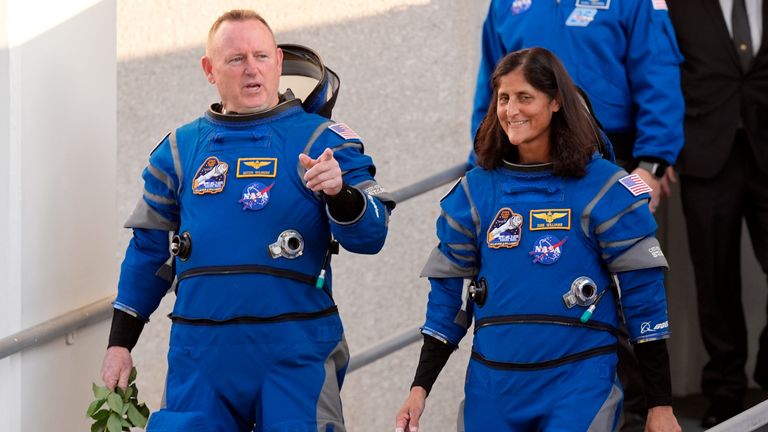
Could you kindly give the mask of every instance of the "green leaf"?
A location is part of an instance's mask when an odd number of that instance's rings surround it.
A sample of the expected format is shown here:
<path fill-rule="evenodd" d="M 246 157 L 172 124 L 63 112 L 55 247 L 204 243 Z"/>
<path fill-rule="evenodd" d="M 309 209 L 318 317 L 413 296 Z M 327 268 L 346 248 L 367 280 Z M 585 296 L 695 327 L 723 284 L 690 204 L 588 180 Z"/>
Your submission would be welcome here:
<path fill-rule="evenodd" d="M 95 398 L 98 399 L 106 399 L 107 396 L 110 392 L 108 388 L 104 386 L 99 386 L 94 383 L 92 383 L 92 390 Z"/>
<path fill-rule="evenodd" d="M 138 408 L 133 405 L 130 405 L 127 412 L 127 416 L 134 426 L 138 427 L 143 429 L 146 425 L 147 421 L 147 416 L 141 413 Z"/>
<path fill-rule="evenodd" d="M 133 367 L 132 368 L 131 373 L 129 377 L 128 383 L 130 384 L 134 382 L 137 376 L 137 370 L 135 366 Z"/>
<path fill-rule="evenodd" d="M 150 409 L 147 407 L 145 403 L 141 403 L 138 407 L 138 410 L 147 420 L 150 414 Z"/>
<path fill-rule="evenodd" d="M 99 408 L 103 405 L 106 400 L 105 398 L 101 398 L 91 402 L 87 410 L 86 415 L 88 417 L 93 417 Z"/>
<path fill-rule="evenodd" d="M 98 421 L 91 425 L 91 432 L 104 432 L 106 427 L 107 419 L 108 418 L 104 418 L 104 419 Z"/>
<path fill-rule="evenodd" d="M 112 412 L 107 422 L 107 428 L 108 432 L 122 432 L 122 422 L 120 416 L 116 413 Z"/>
<path fill-rule="evenodd" d="M 124 431 L 125 430 L 130 430 L 130 428 L 132 425 L 127 419 L 123 418 L 121 420 L 121 425 Z"/>
<path fill-rule="evenodd" d="M 128 402 L 133 395 L 135 390 L 136 389 L 132 386 L 128 386 L 126 390 L 123 397 L 124 402 Z"/>
<path fill-rule="evenodd" d="M 113 393 L 107 396 L 107 402 L 109 407 L 113 412 L 118 413 L 122 412 L 123 406 L 123 401 L 120 395 L 116 393 Z"/>
<path fill-rule="evenodd" d="M 120 412 L 121 416 L 123 416 L 127 413 L 128 409 L 132 404 L 130 403 L 124 403 L 124 404 L 121 411 Z"/>
<path fill-rule="evenodd" d="M 109 416 L 111 412 L 107 409 L 102 409 L 94 414 L 92 417 L 94 420 L 99 421 L 103 420 L 104 424 L 106 424 L 106 420 Z"/>

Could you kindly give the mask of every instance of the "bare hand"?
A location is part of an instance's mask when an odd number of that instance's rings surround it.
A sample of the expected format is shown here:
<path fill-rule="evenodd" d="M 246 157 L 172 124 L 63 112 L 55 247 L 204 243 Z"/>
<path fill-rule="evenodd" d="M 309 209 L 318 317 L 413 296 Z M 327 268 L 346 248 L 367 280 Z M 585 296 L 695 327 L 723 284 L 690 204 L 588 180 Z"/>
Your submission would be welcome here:
<path fill-rule="evenodd" d="M 316 160 L 311 158 L 305 154 L 299 154 L 300 163 L 307 171 L 304 176 L 307 186 L 314 192 L 322 192 L 327 195 L 334 196 L 338 194 L 342 187 L 342 174 L 338 163 L 335 159 L 331 149 L 327 148 Z"/>
<path fill-rule="evenodd" d="M 661 191 L 660 182 L 657 178 L 648 171 L 642 168 L 637 167 L 632 173 L 640 176 L 641 178 L 652 190 L 650 193 L 651 199 L 649 205 L 650 211 L 654 214 L 659 203 L 661 195 Z"/>
<path fill-rule="evenodd" d="M 103 362 L 101 372 L 102 379 L 107 388 L 113 391 L 116 385 L 125 391 L 127 387 L 133 364 L 131 355 L 127 348 L 114 346 L 107 349 Z"/>
<path fill-rule="evenodd" d="M 677 183 L 677 179 L 675 171 L 673 167 L 669 166 L 665 171 L 665 173 L 660 182 L 660 188 L 661 196 L 668 198 L 671 196 L 672 190 L 672 185 Z"/>
<path fill-rule="evenodd" d="M 671 406 L 657 406 L 649 409 L 645 428 L 645 432 L 680 432 L 682 430 L 675 417 Z"/>
<path fill-rule="evenodd" d="M 418 386 L 414 386 L 402 407 L 397 414 L 396 419 L 396 432 L 417 432 L 419 427 L 419 421 L 421 416 L 424 411 L 427 394 L 425 388 Z"/>

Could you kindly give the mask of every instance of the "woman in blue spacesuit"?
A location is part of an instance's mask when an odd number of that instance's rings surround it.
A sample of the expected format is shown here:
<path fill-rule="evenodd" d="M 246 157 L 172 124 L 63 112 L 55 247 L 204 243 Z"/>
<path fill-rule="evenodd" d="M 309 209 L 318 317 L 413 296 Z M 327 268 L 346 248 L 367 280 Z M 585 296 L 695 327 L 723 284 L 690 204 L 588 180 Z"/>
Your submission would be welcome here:
<path fill-rule="evenodd" d="M 542 47 L 513 52 L 500 61 L 492 77 L 493 100 L 477 134 L 476 149 L 479 167 L 467 173 L 441 201 L 442 212 L 436 224 L 439 242 L 421 273 L 431 283 L 422 351 L 410 395 L 396 417 L 397 431 L 417 431 L 426 398 L 439 373 L 474 319 L 474 340 L 466 377 L 463 421 L 467 432 L 490 431 L 616 431 L 623 395 L 616 373 L 616 343 L 620 335 L 619 320 L 624 319 L 642 369 L 648 407 L 647 431 L 680 431 L 672 410 L 669 362 L 665 339 L 669 337 L 663 270 L 668 266 L 655 235 L 656 225 L 647 205 L 650 188 L 636 175 L 629 175 L 596 152 L 597 129 L 561 62 Z M 463 279 L 473 281 L 465 289 Z"/>

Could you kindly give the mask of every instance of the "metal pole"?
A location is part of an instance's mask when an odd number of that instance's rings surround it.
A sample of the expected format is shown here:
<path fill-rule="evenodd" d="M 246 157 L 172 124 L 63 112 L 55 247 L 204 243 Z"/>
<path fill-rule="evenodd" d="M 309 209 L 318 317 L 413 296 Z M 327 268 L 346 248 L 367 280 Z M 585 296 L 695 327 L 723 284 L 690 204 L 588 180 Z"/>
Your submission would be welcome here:
<path fill-rule="evenodd" d="M 365 350 L 359 354 L 352 356 L 350 360 L 347 372 L 351 372 L 371 363 L 411 344 L 422 340 L 420 327 L 414 327 L 379 344 Z"/>
<path fill-rule="evenodd" d="M 392 192 L 393 199 L 398 204 L 418 195 L 422 194 L 443 185 L 459 178 L 466 172 L 467 168 L 466 164 L 462 163 L 454 166 L 444 171 L 421 180 L 413 184 Z"/>
<path fill-rule="evenodd" d="M 707 432 L 731 432 L 735 431 L 746 432 L 754 431 L 763 426 L 768 424 L 768 399 L 759 404 L 707 430 Z"/>
<path fill-rule="evenodd" d="M 4 338 L 0 340 L 0 359 L 4 358 L 27 348 L 39 345 L 58 337 L 64 336 L 80 328 L 108 319 L 112 314 L 114 296 L 110 296 L 67 313 Z"/>

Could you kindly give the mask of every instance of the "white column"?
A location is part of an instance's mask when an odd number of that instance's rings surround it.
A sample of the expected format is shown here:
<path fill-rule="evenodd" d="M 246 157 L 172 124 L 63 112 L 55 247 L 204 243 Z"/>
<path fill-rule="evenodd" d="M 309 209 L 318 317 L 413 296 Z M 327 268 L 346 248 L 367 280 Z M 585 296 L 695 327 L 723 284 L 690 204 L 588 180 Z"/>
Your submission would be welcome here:
<path fill-rule="evenodd" d="M 115 217 L 116 121 L 116 0 L 0 0 L 0 185 L 0 334 L 0 338 L 32 326 L 114 293 L 117 269 Z M 89 422 L 83 417 L 90 398 L 90 382 L 98 380 L 98 370 L 105 345 L 107 322 L 77 332 L 65 341 L 64 337 L 0 360 L 0 430 L 12 432 L 38 430 L 89 430 Z"/>
<path fill-rule="evenodd" d="M 12 65 L 9 44 L 10 33 L 8 29 L 9 17 L 8 11 L 9 7 L 8 1 L 0 0 L 0 70 L 0 186 L 0 244 L 0 288 L 0 336 L 5 336 L 20 330 L 21 323 L 20 242 L 20 186 L 17 178 L 19 151 L 19 119 L 12 108 L 15 104 L 12 98 L 17 98 L 17 94 L 11 91 L 18 74 L 11 70 Z M 16 431 L 20 430 L 20 420 L 21 364 L 19 354 L 0 360 L 0 405 L 7 414 L 0 417 L 0 430 Z"/>

